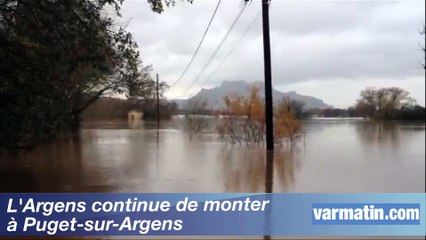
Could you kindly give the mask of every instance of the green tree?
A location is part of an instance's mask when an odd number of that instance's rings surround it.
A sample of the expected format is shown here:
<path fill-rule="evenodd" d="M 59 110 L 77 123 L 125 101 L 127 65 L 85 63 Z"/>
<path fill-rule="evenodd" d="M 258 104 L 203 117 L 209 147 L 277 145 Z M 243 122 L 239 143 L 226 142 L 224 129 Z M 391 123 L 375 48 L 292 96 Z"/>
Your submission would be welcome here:
<path fill-rule="evenodd" d="M 115 16 L 120 16 L 120 7 L 123 0 L 2 0 L 0 4 L 0 126 L 0 152 L 16 148 L 26 148 L 31 147 L 42 141 L 51 141 L 61 130 L 78 125 L 81 113 L 101 96 L 112 94 L 140 95 L 141 90 L 135 88 L 145 85 L 152 85 L 152 81 L 147 76 L 150 69 L 141 64 L 138 48 L 130 33 L 115 23 L 112 16 L 104 13 L 107 6 L 113 6 Z M 164 10 L 162 0 L 149 0 L 153 10 L 160 13 Z M 174 1 L 165 1 L 166 6 L 174 3 Z M 152 91 L 152 86 L 148 91 Z"/>
<path fill-rule="evenodd" d="M 150 4 L 153 11 L 160 13 L 164 11 L 164 7 L 174 6 L 174 5 L 176 2 L 176 0 L 147 0 L 149 4 Z M 194 1 L 192 0 L 186 0 L 187 1 L 191 3 Z M 181 1 L 185 1 L 185 0 L 181 0 Z"/>

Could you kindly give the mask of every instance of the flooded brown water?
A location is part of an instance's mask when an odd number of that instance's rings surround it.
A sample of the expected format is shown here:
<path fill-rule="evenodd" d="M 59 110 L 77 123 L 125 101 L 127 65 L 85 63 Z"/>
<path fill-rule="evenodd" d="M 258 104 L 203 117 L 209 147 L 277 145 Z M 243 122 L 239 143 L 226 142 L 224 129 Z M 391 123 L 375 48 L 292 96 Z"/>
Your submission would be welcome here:
<path fill-rule="evenodd" d="M 395 123 L 379 124 L 353 119 L 317 119 L 304 122 L 306 134 L 305 141 L 292 149 L 278 147 L 273 156 L 273 165 L 266 165 L 266 153 L 261 146 L 245 146 L 225 144 L 215 133 L 202 134 L 191 139 L 180 128 L 181 124 L 179 120 L 162 123 L 160 131 L 155 129 L 155 124 L 145 123 L 87 123 L 79 133 L 50 145 L 41 146 L 33 151 L 13 158 L 0 160 L 0 192 L 262 192 L 266 191 L 281 192 L 423 192 L 425 187 L 425 125 L 421 123 Z M 131 238 L 113 237 L 62 238 L 63 239 L 219 239 L 216 237 L 135 237 Z M 226 237 L 225 239 L 295 239 L 294 237 L 252 237 L 248 238 Z M 349 238 L 335 237 L 302 237 L 297 239 L 358 239 L 358 237 Z M 422 238 L 407 238 L 373 237 L 377 239 L 424 239 Z"/>
<path fill-rule="evenodd" d="M 263 192 L 269 184 L 273 192 L 423 192 L 425 188 L 425 123 L 394 123 L 380 124 L 352 119 L 318 119 L 305 122 L 306 137 L 304 142 L 292 149 L 282 148 L 276 150 L 269 180 L 266 168 L 265 153 L 261 146 L 232 145 L 225 143 L 215 133 L 201 134 L 191 140 L 186 133 L 179 129 L 179 120 L 162 123 L 160 130 L 153 129 L 155 125 L 147 123 L 136 124 L 120 123 L 97 123 L 85 124 L 80 133 L 50 145 L 42 146 L 29 153 L 12 158 L 0 160 L 0 192 Z"/>

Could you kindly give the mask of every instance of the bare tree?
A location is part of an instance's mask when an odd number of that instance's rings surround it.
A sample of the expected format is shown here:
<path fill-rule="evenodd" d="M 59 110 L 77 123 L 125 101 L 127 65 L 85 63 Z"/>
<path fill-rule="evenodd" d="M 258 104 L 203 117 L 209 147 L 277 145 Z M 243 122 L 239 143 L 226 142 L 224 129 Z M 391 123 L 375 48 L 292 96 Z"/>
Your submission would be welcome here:
<path fill-rule="evenodd" d="M 297 111 L 296 107 L 291 99 L 285 96 L 279 103 L 275 109 L 276 113 L 275 118 L 275 141 L 281 145 L 283 144 L 283 140 L 287 140 L 286 142 L 290 144 L 290 145 L 294 145 L 300 140 L 304 137 L 302 126 L 302 123 L 295 117 Z"/>
<path fill-rule="evenodd" d="M 195 99 L 190 99 L 187 104 L 185 116 L 185 130 L 189 132 L 191 137 L 194 133 L 195 134 L 199 133 L 206 129 L 208 125 L 206 113 L 209 111 L 207 101 L 201 98 L 193 98 Z"/>
<path fill-rule="evenodd" d="M 378 89 L 370 87 L 364 90 L 360 93 L 360 97 L 357 103 L 357 108 L 365 118 L 366 117 L 377 119 L 393 119 L 398 111 L 403 107 L 411 106 L 415 106 L 415 101 L 410 97 L 408 92 L 400 88 L 394 87 L 386 88 L 382 88 Z"/>
<path fill-rule="evenodd" d="M 420 63 L 425 70 L 426 70 L 426 52 L 425 45 L 420 44 L 420 47 L 423 52 L 424 56 L 424 62 L 422 63 Z M 420 34 L 424 36 L 426 35 L 426 25 L 423 25 L 423 29 L 419 31 Z"/>
<path fill-rule="evenodd" d="M 265 135 L 265 107 L 264 100 L 259 96 L 260 88 L 258 87 L 253 87 L 249 89 L 249 93 L 247 97 L 236 95 L 229 95 L 224 97 L 226 116 L 218 122 L 217 129 L 222 138 L 226 138 L 230 139 L 231 143 L 245 143 L 247 146 L 253 144 L 260 144 L 264 143 Z M 297 142 L 302 133 L 302 125 L 295 115 L 298 107 L 303 107 L 300 104 L 296 106 L 294 101 L 290 99 L 283 99 L 279 105 L 275 109 L 276 114 L 274 118 L 275 124 L 274 129 L 275 143 L 282 145 L 283 141 L 287 141 L 293 144 Z"/>

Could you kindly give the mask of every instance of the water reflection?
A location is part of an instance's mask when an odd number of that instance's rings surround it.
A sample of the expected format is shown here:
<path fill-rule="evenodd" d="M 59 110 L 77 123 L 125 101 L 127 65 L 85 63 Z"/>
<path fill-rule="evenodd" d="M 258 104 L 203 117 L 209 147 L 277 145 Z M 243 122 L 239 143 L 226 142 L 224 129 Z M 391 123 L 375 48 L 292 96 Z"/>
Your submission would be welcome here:
<path fill-rule="evenodd" d="M 274 157 L 274 152 L 272 151 L 267 151 L 266 154 L 266 164 L 265 185 L 265 193 L 272 193 L 273 191 L 273 177 Z M 271 228 L 271 223 L 272 203 L 269 208 L 266 209 L 265 214 L 265 234 L 264 239 L 267 240 L 271 239 L 271 236 L 267 234 L 270 232 Z"/>
<path fill-rule="evenodd" d="M 405 158 L 410 158 L 413 154 L 418 155 L 424 154 L 424 147 L 418 145 L 425 141 L 420 139 L 424 134 L 424 124 L 423 126 L 413 123 L 407 123 L 403 125 L 396 122 L 386 122 L 384 123 L 366 123 L 357 125 L 357 134 L 360 139 L 359 142 L 362 144 L 364 151 L 368 151 L 372 155 L 376 156 L 376 159 L 386 158 L 393 161 L 399 161 Z"/>
<path fill-rule="evenodd" d="M 41 146 L 29 153 L 24 153 L 18 156 L 2 159 L 0 165 L 0 170 L 1 192 L 72 192 L 77 191 L 82 192 L 105 191 L 111 190 L 108 185 L 100 185 L 93 187 L 88 184 L 83 184 L 85 173 L 83 170 L 82 151 L 81 139 L 79 134 L 73 134 L 54 144 Z M 90 175 L 94 178 L 100 177 L 93 171 Z"/>
<path fill-rule="evenodd" d="M 267 151 L 266 154 L 266 165 L 265 184 L 265 193 L 272 193 L 273 191 L 273 176 L 274 158 L 274 152 L 272 151 Z"/>
<path fill-rule="evenodd" d="M 139 129 L 144 128 L 144 121 L 140 120 L 129 120 L 128 123 L 128 128 L 131 129 Z"/>
<path fill-rule="evenodd" d="M 71 135 L 52 145 L 41 146 L 30 153 L 0 160 L 0 191 L 5 192 L 253 192 L 420 192 L 424 190 L 425 174 L 425 131 L 424 124 L 405 124 L 377 125 L 359 121 L 335 122 L 319 121 L 312 121 L 306 124 L 306 143 L 293 149 L 277 148 L 273 155 L 266 155 L 263 146 L 242 146 L 223 143 L 216 134 L 201 134 L 190 141 L 185 133 L 173 127 L 174 123 L 162 123 L 160 130 L 155 129 L 156 124 L 144 123 L 140 125 L 131 125 L 127 122 L 121 123 L 103 123 L 86 126 L 79 134 Z"/>
<path fill-rule="evenodd" d="M 388 142 L 394 145 L 397 145 L 400 138 L 400 125 L 395 122 L 364 122 L 357 125 L 357 132 L 363 143 L 368 144 L 380 144 L 383 142 Z"/>
<path fill-rule="evenodd" d="M 291 191 L 292 185 L 295 179 L 295 173 L 301 160 L 300 153 L 298 148 L 292 149 L 278 148 L 273 152 L 265 152 L 262 145 L 249 148 L 234 146 L 224 146 L 218 158 L 222 159 L 223 174 L 225 178 L 224 181 L 226 191 L 231 192 L 266 192 L 268 193 L 273 191 L 273 184 L 275 180 L 276 189 L 280 192 Z"/>

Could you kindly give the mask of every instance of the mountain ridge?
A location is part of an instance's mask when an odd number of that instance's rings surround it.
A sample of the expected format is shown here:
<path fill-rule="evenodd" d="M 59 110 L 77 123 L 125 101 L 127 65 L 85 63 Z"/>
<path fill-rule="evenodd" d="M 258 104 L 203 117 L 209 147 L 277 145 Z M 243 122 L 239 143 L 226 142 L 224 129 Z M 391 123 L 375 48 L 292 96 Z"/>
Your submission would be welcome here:
<path fill-rule="evenodd" d="M 231 81 L 227 80 L 229 81 L 224 81 L 218 86 L 209 89 L 203 88 L 194 96 L 188 99 L 171 99 L 177 103 L 179 108 L 184 108 L 188 100 L 200 98 L 206 100 L 209 106 L 214 109 L 219 109 L 224 107 L 223 97 L 230 94 L 235 94 L 243 96 L 248 96 L 250 87 L 255 86 L 260 87 L 260 96 L 264 99 L 264 83 L 259 81 L 248 83 L 242 80 Z M 274 104 L 280 100 L 284 97 L 288 97 L 293 100 L 299 101 L 305 103 L 304 109 L 310 109 L 314 108 L 323 109 L 328 108 L 333 106 L 326 104 L 323 100 L 310 96 L 298 94 L 296 91 L 283 92 L 273 89 L 273 94 Z"/>

